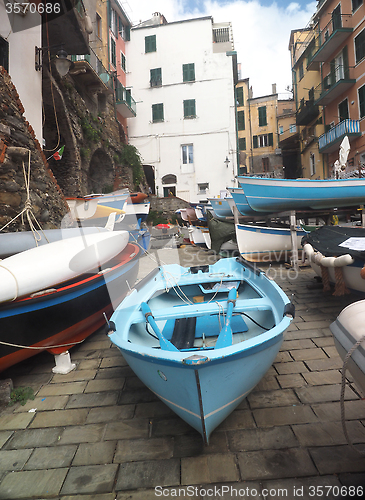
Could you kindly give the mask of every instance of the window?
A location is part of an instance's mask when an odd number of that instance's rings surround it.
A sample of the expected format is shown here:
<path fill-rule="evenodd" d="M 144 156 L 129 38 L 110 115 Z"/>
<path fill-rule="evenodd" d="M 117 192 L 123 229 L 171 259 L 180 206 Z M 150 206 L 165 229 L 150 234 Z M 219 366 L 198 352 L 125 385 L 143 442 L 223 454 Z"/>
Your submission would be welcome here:
<path fill-rule="evenodd" d="M 273 146 L 273 133 L 268 133 L 270 134 L 265 134 L 257 136 L 253 136 L 253 147 L 255 148 L 259 148 L 264 147 Z"/>
<path fill-rule="evenodd" d="M 192 100 L 184 100 L 183 102 L 184 114 L 184 118 L 195 118 L 196 116 L 196 112 L 195 99 L 190 99 Z"/>
<path fill-rule="evenodd" d="M 359 104 L 360 118 L 364 118 L 365 116 L 365 85 L 358 89 Z"/>
<path fill-rule="evenodd" d="M 189 164 L 193 164 L 193 145 L 191 144 L 187 144 L 189 145 L 183 145 L 181 146 L 182 152 L 182 163 L 185 165 Z"/>
<path fill-rule="evenodd" d="M 339 120 L 339 122 L 342 122 L 344 120 L 349 118 L 348 100 L 346 98 L 345 100 L 341 102 L 338 106 Z"/>
<path fill-rule="evenodd" d="M 290 124 L 289 127 L 289 132 L 291 133 L 295 133 L 296 131 L 296 124 Z"/>
<path fill-rule="evenodd" d="M 310 153 L 310 172 L 311 176 L 315 175 L 316 172 L 315 167 L 315 157 L 314 153 Z"/>
<path fill-rule="evenodd" d="M 96 34 L 99 39 L 102 39 L 102 18 L 96 12 Z"/>
<path fill-rule="evenodd" d="M 280 125 L 279 128 L 279 135 L 282 135 L 284 133 L 284 129 L 282 125 Z"/>
<path fill-rule="evenodd" d="M 270 168 L 270 162 L 268 157 L 263 157 L 262 160 L 262 168 L 263 172 L 269 172 Z"/>
<path fill-rule="evenodd" d="M 243 106 L 244 104 L 244 98 L 243 91 L 243 87 L 238 87 L 236 88 L 237 104 L 239 106 Z"/>
<path fill-rule="evenodd" d="M 145 53 L 154 52 L 156 52 L 156 35 L 145 36 Z"/>
<path fill-rule="evenodd" d="M 186 82 L 195 81 L 195 64 L 193 63 L 189 63 L 191 64 L 183 64 L 183 82 Z"/>
<path fill-rule="evenodd" d="M 152 122 L 160 122 L 164 121 L 164 114 L 163 103 L 159 103 L 157 104 L 153 104 L 152 107 Z"/>
<path fill-rule="evenodd" d="M 355 56 L 356 64 L 365 57 L 365 30 L 364 30 L 356 37 L 355 38 Z"/>
<path fill-rule="evenodd" d="M 122 68 L 125 73 L 126 71 L 126 58 L 123 52 L 120 52 L 121 68 Z"/>
<path fill-rule="evenodd" d="M 239 150 L 241 151 L 246 150 L 246 138 L 239 138 L 238 142 L 239 146 Z"/>
<path fill-rule="evenodd" d="M 161 86 L 162 84 L 162 72 L 161 68 L 155 68 L 150 70 L 150 86 L 153 87 Z"/>
<path fill-rule="evenodd" d="M 111 39 L 111 63 L 112 63 L 115 68 L 116 66 L 116 44 L 114 39 L 112 37 Z"/>
<path fill-rule="evenodd" d="M 198 184 L 198 194 L 205 194 L 209 189 L 209 183 L 202 183 Z"/>
<path fill-rule="evenodd" d="M 352 0 L 352 12 L 354 12 L 356 10 L 362 5 L 363 1 L 364 0 Z"/>
<path fill-rule="evenodd" d="M 116 37 L 117 35 L 117 19 L 118 17 L 115 10 L 112 8 L 111 7 L 110 20 L 110 28 L 112 32 Z"/>
<path fill-rule="evenodd" d="M 304 75 L 303 62 L 301 62 L 298 68 L 298 72 L 299 80 L 301 80 L 302 79 Z"/>
<path fill-rule="evenodd" d="M 259 107 L 258 110 L 259 122 L 259 126 L 266 126 L 267 124 L 266 106 L 262 106 L 264 107 Z"/>
<path fill-rule="evenodd" d="M 244 110 L 240 110 L 242 111 L 238 111 L 237 115 L 238 125 L 238 130 L 245 130 L 245 119 Z"/>

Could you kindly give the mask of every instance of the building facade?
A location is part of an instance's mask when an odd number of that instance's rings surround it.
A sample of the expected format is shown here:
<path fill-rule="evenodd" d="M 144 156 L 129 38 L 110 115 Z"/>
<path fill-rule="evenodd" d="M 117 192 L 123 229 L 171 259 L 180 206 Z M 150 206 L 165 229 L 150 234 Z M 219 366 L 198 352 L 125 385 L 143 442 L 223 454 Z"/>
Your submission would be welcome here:
<path fill-rule="evenodd" d="M 358 175 L 365 163 L 365 9 L 364 3 L 360 0 L 322 0 L 318 5 L 317 10 L 312 19 L 313 36 L 305 42 L 303 55 L 307 62 L 307 70 L 316 72 L 316 80 L 319 76 L 318 86 L 314 87 L 311 96 L 313 104 L 322 108 L 324 131 L 318 138 L 318 152 L 323 155 L 323 171 L 325 177 L 332 177 L 336 175 L 334 168 L 335 163 L 339 158 L 339 150 L 342 140 L 347 136 L 350 142 L 350 148 L 346 168 L 340 175 L 347 176 Z"/>
<path fill-rule="evenodd" d="M 131 40 L 127 47 L 128 62 L 127 87 L 131 88 L 138 105 L 138 119 L 129 121 L 129 140 L 140 152 L 145 168 L 153 173 L 156 195 L 161 196 L 175 195 L 189 202 L 198 202 L 217 195 L 228 186 L 234 185 L 237 172 L 236 128 L 236 108 L 234 94 L 236 63 L 231 25 L 227 23 L 216 24 L 211 17 L 168 23 L 162 14 L 155 13 L 151 19 L 131 29 Z"/>

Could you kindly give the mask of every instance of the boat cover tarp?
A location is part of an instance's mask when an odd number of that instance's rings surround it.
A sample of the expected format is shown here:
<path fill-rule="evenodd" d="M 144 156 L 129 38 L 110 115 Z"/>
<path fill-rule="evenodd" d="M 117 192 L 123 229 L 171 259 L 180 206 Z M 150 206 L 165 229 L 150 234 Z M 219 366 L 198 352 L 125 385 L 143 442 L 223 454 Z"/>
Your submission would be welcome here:
<path fill-rule="evenodd" d="M 235 240 L 236 238 L 235 226 L 233 222 L 228 222 L 216 219 L 208 216 L 208 225 L 211 238 L 211 249 L 216 252 L 219 253 L 222 244 L 232 239 Z"/>
<path fill-rule="evenodd" d="M 361 227 L 330 226 L 321 226 L 320 228 L 305 235 L 301 242 L 303 246 L 306 243 L 311 244 L 314 249 L 318 251 L 323 255 L 327 257 L 334 256 L 338 256 L 346 254 L 350 254 L 353 258 L 365 261 L 365 250 L 361 251 L 356 249 L 345 246 L 339 246 L 350 238 L 354 238 L 358 239 L 363 238 L 365 243 L 365 228 Z"/>

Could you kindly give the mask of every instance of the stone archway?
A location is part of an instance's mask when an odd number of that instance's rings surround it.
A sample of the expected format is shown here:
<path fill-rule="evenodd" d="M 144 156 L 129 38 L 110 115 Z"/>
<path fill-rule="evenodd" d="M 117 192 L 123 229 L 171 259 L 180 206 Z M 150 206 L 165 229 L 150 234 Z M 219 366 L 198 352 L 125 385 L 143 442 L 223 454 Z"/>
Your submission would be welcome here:
<path fill-rule="evenodd" d="M 114 178 L 115 174 L 113 165 L 112 161 L 106 152 L 102 149 L 97 149 L 93 154 L 91 158 L 89 166 L 88 179 L 88 189 L 89 193 L 105 193 L 113 191 Z"/>

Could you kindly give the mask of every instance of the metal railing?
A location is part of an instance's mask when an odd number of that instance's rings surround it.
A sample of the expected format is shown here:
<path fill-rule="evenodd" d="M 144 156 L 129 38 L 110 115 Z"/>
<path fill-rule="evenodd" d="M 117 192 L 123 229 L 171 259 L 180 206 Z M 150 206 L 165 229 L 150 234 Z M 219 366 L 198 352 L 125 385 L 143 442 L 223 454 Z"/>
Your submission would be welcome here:
<path fill-rule="evenodd" d="M 115 90 L 116 102 L 117 104 L 121 103 L 125 103 L 131 109 L 134 114 L 136 114 L 136 103 L 134 99 L 132 97 L 130 91 L 127 90 L 119 81 L 120 80 L 115 80 Z"/>
<path fill-rule="evenodd" d="M 96 72 L 99 77 L 104 84 L 111 89 L 113 88 L 112 81 L 111 77 L 109 73 L 103 65 L 101 61 L 97 56 L 95 52 L 90 48 L 90 54 L 80 55 L 72 55 L 71 60 L 75 62 L 80 61 L 87 61 L 95 72 Z"/>
<path fill-rule="evenodd" d="M 342 82 L 346 82 L 352 79 L 353 67 L 350 67 L 343 64 L 339 64 L 339 65 L 331 67 L 330 73 L 324 77 L 322 81 L 314 90 L 314 94 L 315 100 L 318 100 L 323 94 L 328 92 L 334 87 Z"/>
<path fill-rule="evenodd" d="M 327 132 L 321 135 L 318 140 L 319 146 L 319 150 L 327 147 L 332 143 L 337 141 L 347 134 L 360 134 L 360 121 L 358 120 L 347 119 L 342 121 L 334 127 Z"/>
<path fill-rule="evenodd" d="M 318 50 L 320 49 L 322 45 L 326 43 L 335 32 L 341 29 L 352 30 L 352 14 L 336 14 L 332 13 L 331 19 L 323 29 L 319 33 L 317 38 L 317 42 Z"/>

